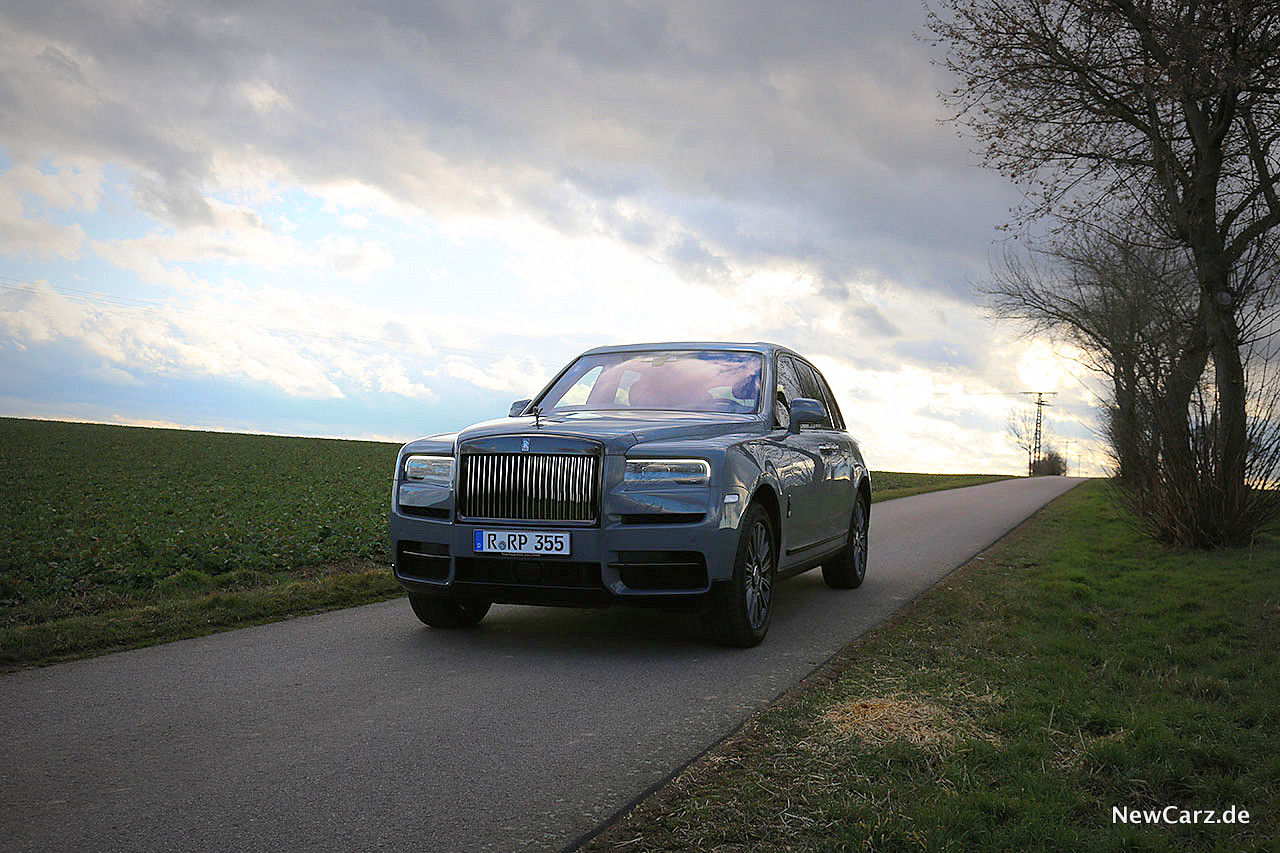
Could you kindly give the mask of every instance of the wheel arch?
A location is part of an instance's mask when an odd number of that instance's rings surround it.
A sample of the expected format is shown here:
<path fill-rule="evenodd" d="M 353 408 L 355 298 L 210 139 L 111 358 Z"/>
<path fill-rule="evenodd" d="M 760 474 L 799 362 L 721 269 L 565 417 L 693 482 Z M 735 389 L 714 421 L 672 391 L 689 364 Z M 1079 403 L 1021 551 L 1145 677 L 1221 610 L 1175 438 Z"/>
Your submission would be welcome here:
<path fill-rule="evenodd" d="M 758 504 L 764 508 L 773 526 L 776 549 L 781 553 L 782 529 L 780 504 L 777 494 L 771 485 L 767 483 L 760 483 L 752 494 L 748 503 L 748 507 Z"/>

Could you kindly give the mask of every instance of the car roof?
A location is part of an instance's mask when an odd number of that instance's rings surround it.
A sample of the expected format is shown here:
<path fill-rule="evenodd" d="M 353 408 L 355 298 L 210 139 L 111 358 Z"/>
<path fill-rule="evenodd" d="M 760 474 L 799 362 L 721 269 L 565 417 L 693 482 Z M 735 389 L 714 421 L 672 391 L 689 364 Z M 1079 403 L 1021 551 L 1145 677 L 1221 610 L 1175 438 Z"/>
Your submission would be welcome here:
<path fill-rule="evenodd" d="M 706 350 L 729 351 L 749 351 L 767 354 L 775 352 L 785 352 L 795 354 L 791 349 L 771 342 L 686 342 L 658 342 L 600 346 L 586 351 L 583 355 L 622 352 L 640 352 L 658 350 Z"/>

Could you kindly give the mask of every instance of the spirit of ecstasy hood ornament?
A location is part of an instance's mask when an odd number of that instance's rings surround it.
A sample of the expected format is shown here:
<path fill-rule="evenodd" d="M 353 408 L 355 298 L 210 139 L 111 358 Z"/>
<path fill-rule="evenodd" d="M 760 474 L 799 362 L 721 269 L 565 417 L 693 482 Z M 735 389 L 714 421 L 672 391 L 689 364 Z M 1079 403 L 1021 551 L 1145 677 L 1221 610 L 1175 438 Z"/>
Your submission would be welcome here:
<path fill-rule="evenodd" d="M 535 407 L 530 411 L 535 420 L 535 428 L 540 429 L 540 419 L 543 414 L 543 410 L 539 407 Z"/>

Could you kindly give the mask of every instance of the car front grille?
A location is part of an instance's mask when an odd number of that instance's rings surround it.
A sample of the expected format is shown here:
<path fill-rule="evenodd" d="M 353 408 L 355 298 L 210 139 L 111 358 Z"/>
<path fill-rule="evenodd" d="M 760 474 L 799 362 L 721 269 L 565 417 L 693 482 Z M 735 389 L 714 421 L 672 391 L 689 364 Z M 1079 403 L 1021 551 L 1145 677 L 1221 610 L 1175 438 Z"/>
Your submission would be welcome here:
<path fill-rule="evenodd" d="M 592 522 L 597 519 L 599 500 L 599 457 L 592 455 L 569 454 L 497 453 L 462 453 L 459 481 L 458 510 L 461 518 L 564 522 Z"/>

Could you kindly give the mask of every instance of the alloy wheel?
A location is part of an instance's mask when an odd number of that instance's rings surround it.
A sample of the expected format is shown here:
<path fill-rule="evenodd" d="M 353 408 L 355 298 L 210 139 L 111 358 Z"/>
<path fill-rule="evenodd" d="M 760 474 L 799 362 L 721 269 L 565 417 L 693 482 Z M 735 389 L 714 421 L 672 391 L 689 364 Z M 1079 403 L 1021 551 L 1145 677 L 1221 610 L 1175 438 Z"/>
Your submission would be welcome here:
<path fill-rule="evenodd" d="M 769 528 L 764 520 L 757 520 L 751 531 L 748 543 L 745 566 L 745 596 L 748 620 L 753 630 L 759 630 L 767 620 L 772 597 L 773 579 L 773 550 Z"/>
<path fill-rule="evenodd" d="M 860 581 L 865 577 L 868 555 L 868 536 L 867 513 L 860 499 L 856 508 L 853 535 L 850 547 L 855 577 Z"/>

